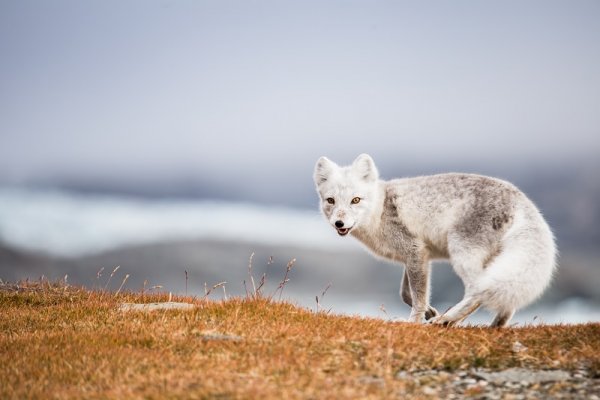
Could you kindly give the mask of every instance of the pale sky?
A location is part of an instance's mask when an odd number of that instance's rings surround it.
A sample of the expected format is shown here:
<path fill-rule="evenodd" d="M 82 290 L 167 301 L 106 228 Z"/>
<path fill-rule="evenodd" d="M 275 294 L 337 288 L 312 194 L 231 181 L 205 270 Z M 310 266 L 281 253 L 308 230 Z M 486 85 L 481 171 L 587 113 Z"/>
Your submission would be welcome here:
<path fill-rule="evenodd" d="M 377 160 L 427 163 L 442 160 L 464 160 L 479 163 L 508 163 L 518 160 L 579 159 L 600 154 L 600 1 L 413 2 L 393 1 L 78 1 L 47 1 L 3 0 L 0 4 L 0 181 L 23 181 L 55 177 L 172 176 L 186 171 L 192 175 L 235 176 L 250 183 L 279 171 L 305 171 L 309 179 L 316 159 L 323 154 L 344 163 L 367 151 Z"/>

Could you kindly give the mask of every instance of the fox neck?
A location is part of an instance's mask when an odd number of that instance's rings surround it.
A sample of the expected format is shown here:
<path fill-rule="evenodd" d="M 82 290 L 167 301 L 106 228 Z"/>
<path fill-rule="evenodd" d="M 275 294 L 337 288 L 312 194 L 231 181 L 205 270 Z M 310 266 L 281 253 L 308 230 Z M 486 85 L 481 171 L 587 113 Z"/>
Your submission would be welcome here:
<path fill-rule="evenodd" d="M 385 183 L 382 181 L 378 181 L 376 185 L 376 189 L 374 192 L 372 203 L 373 203 L 370 213 L 366 215 L 363 221 L 361 221 L 360 226 L 354 231 L 356 237 L 360 240 L 366 236 L 370 237 L 374 236 L 379 229 L 382 219 L 382 215 L 384 207 L 385 197 Z"/>

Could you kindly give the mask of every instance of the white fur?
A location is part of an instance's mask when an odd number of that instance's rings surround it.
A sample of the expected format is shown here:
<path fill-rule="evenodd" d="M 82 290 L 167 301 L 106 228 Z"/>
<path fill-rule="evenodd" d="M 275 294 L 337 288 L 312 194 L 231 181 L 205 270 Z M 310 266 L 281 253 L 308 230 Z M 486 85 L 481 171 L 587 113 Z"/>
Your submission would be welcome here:
<path fill-rule="evenodd" d="M 405 264 L 406 268 L 401 293 L 404 300 L 412 306 L 410 321 L 421 322 L 426 315 L 438 323 L 453 324 L 461 321 L 481 305 L 497 313 L 493 326 L 505 326 L 516 310 L 537 299 L 549 284 L 556 266 L 556 250 L 553 236 L 547 224 L 533 203 L 520 191 L 509 183 L 498 179 L 468 174 L 449 174 L 385 181 L 379 180 L 377 168 L 370 156 L 362 154 L 349 166 L 341 167 L 323 156 L 319 159 L 315 168 L 314 179 L 321 198 L 321 209 L 330 224 L 342 235 L 351 234 L 359 240 L 376 256 Z M 465 295 L 462 301 L 441 316 L 429 304 L 429 261 L 436 258 L 449 259 L 465 286 Z"/>

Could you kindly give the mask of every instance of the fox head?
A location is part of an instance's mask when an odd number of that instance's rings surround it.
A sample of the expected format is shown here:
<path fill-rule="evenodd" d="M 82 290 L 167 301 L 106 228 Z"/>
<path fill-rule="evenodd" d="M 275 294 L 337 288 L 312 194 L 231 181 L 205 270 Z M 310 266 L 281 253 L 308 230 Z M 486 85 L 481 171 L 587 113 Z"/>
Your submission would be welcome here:
<path fill-rule="evenodd" d="M 316 164 L 314 174 L 314 179 L 321 201 L 321 210 L 328 221 L 337 231 L 340 236 L 344 236 L 357 227 L 370 215 L 378 196 L 378 171 L 371 157 L 366 154 L 360 154 L 350 166 L 341 167 L 325 157 L 321 157 Z"/>

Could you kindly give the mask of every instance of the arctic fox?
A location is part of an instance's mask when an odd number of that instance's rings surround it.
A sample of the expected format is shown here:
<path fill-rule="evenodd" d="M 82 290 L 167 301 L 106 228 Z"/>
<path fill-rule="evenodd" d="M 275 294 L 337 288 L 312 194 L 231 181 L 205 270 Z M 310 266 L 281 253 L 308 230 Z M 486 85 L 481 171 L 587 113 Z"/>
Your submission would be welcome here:
<path fill-rule="evenodd" d="M 405 269 L 400 290 L 401 298 L 412 308 L 409 321 L 419 323 L 426 319 L 432 322 L 447 325 L 459 323 L 481 306 L 497 313 L 491 327 L 505 327 L 516 310 L 536 300 L 549 284 L 556 266 L 556 249 L 553 234 L 535 205 L 515 186 L 505 181 L 480 175 L 452 173 L 384 181 L 379 179 L 377 168 L 369 155 L 362 154 L 349 166 L 341 167 L 323 156 L 317 161 L 314 173 L 314 180 L 321 199 L 321 208 L 324 215 L 340 236 L 350 234 L 358 239 L 376 256 L 405 264 Z M 430 259 L 449 259 L 464 284 L 465 292 L 462 300 L 442 315 L 429 305 Z"/>

